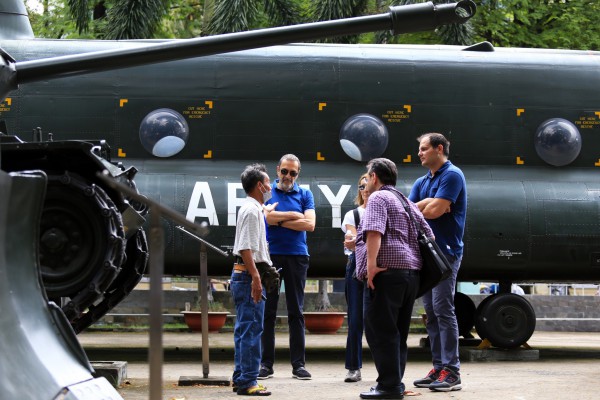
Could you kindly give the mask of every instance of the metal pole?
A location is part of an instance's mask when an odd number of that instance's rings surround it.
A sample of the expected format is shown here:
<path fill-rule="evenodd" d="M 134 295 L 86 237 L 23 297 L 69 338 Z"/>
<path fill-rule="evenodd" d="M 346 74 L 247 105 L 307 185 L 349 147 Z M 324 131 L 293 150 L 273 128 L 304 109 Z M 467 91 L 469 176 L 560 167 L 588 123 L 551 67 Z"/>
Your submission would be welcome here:
<path fill-rule="evenodd" d="M 202 353 L 203 375 L 204 378 L 208 378 L 209 374 L 209 349 L 208 326 L 208 293 L 207 256 L 206 245 L 201 242 L 200 261 L 200 282 L 201 308 L 202 330 Z"/>
<path fill-rule="evenodd" d="M 149 396 L 150 400 L 162 400 L 162 370 L 163 356 L 162 327 L 163 323 L 162 318 L 163 297 L 162 286 L 162 280 L 164 265 L 164 234 L 160 219 L 162 214 L 156 209 L 150 209 L 150 251 L 149 256 L 150 278 L 150 338 L 149 359 L 150 369 Z"/>

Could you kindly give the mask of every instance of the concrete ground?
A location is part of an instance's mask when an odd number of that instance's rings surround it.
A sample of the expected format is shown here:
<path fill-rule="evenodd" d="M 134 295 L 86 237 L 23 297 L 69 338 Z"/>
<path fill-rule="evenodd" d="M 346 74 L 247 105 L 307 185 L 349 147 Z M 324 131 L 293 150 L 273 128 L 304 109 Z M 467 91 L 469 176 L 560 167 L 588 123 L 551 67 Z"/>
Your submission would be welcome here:
<path fill-rule="evenodd" d="M 464 362 L 461 368 L 463 389 L 459 391 L 440 393 L 412 387 L 412 381 L 425 375 L 431 366 L 428 349 L 418 346 L 423 334 L 411 334 L 409 341 L 409 359 L 405 376 L 406 387 L 420 394 L 418 399 L 462 399 L 466 400 L 495 399 L 534 400 L 546 398 L 575 399 L 582 400 L 599 398 L 594 372 L 600 361 L 600 335 L 596 333 L 536 332 L 528 343 L 531 347 L 540 351 L 540 360 L 530 361 Z M 366 346 L 362 372 L 363 380 L 358 383 L 344 383 L 344 362 L 345 334 L 327 335 L 307 335 L 307 368 L 314 377 L 309 382 L 292 379 L 287 350 L 287 333 L 277 335 L 277 359 L 274 378 L 262 382 L 273 392 L 272 399 L 358 399 L 359 392 L 368 390 L 374 383 L 377 375 Z M 127 361 L 127 378 L 118 390 L 125 400 L 149 399 L 147 353 L 148 333 L 105 333 L 85 332 L 77 336 L 91 361 Z M 201 335 L 196 333 L 165 333 L 163 337 L 165 360 L 162 371 L 163 377 L 162 398 L 170 400 L 214 399 L 237 397 L 230 387 L 216 386 L 177 386 L 180 376 L 202 376 Z M 210 334 L 210 363 L 209 378 L 229 377 L 232 371 L 233 349 L 232 333 Z"/>

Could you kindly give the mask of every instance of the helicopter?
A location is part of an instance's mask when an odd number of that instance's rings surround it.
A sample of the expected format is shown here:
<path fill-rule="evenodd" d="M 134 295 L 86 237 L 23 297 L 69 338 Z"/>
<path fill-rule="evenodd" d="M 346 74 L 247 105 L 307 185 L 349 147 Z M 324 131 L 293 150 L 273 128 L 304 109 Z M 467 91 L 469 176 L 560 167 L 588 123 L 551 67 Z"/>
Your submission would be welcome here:
<path fill-rule="evenodd" d="M 459 329 L 464 335 L 475 325 L 478 333 L 499 347 L 511 348 L 525 344 L 535 329 L 535 313 L 526 297 L 510 294 L 512 282 L 596 282 L 600 280 L 599 145 L 600 101 L 594 89 L 599 83 L 600 52 L 587 51 L 497 48 L 486 42 L 470 46 L 352 45 L 297 43 L 124 69 L 29 83 L 10 93 L 0 109 L 0 117 L 10 132 L 30 132 L 40 126 L 55 139 L 102 140 L 111 147 L 119 163 L 135 166 L 135 185 L 140 192 L 183 213 L 189 220 L 208 225 L 207 240 L 226 250 L 233 245 L 237 209 L 245 198 L 238 176 L 245 165 L 259 160 L 273 171 L 281 155 L 293 152 L 302 162 L 298 183 L 311 189 L 315 197 L 317 227 L 307 238 L 312 263 L 307 275 L 314 278 L 343 277 L 345 261 L 342 249 L 341 220 L 356 194 L 356 182 L 369 159 L 386 156 L 399 166 L 398 189 L 407 194 L 415 180 L 426 172 L 418 160 L 416 138 L 426 132 L 442 132 L 451 142 L 450 160 L 462 169 L 468 182 L 468 205 L 464 256 L 457 280 L 464 282 L 500 282 L 500 293 L 486 298 L 477 308 L 467 296 L 458 294 L 456 300 Z M 86 53 L 103 51 L 142 52 L 147 45 L 166 45 L 175 41 L 70 41 L 17 38 L 0 40 L 0 46 L 17 59 L 33 63 L 42 56 L 84 57 Z M 198 244 L 165 220 L 166 237 L 165 272 L 174 275 L 197 275 L 199 260 Z M 227 276 L 231 270 L 231 259 L 208 253 L 208 268 L 210 276 Z M 72 209 L 68 196 L 59 194 L 62 210 Z M 144 253 L 142 246 L 135 245 L 135 251 Z"/>
<path fill-rule="evenodd" d="M 130 113 L 134 98 L 118 100 L 119 110 L 103 109 L 107 100 L 94 95 L 80 103 L 81 109 L 72 109 L 68 118 L 79 133 L 75 135 L 45 133 L 36 126 L 29 142 L 13 134 L 0 137 L 2 168 L 9 171 L 41 169 L 48 175 L 48 188 L 41 222 L 40 259 L 42 278 L 49 298 L 64 301 L 63 310 L 76 331 L 80 331 L 103 315 L 128 294 L 139 280 L 145 268 L 148 252 L 143 226 L 146 210 L 144 206 L 102 184 L 94 175 L 100 170 L 107 170 L 110 175 L 136 189 L 139 169 L 128 162 L 122 147 L 117 148 L 116 161 L 112 161 L 113 135 L 120 136 L 120 129 L 105 127 L 108 115 L 115 111 Z M 5 22 L 2 29 L 3 63 L 0 69 L 3 84 L 0 129 L 4 132 L 21 132 L 12 119 L 21 107 L 38 106 L 21 100 L 28 86 L 53 82 L 71 87 L 73 99 L 79 96 L 76 92 L 82 88 L 80 79 L 108 79 L 106 91 L 121 79 L 113 74 L 126 71 L 124 67 L 136 74 L 151 64 L 168 61 L 160 64 L 168 77 L 171 66 L 186 71 L 174 83 L 181 88 L 189 80 L 185 77 L 197 58 L 260 47 L 313 39 L 325 36 L 391 28 L 397 33 L 434 28 L 442 24 L 466 21 L 475 13 L 475 6 L 472 2 L 435 6 L 431 3 L 389 9 L 389 13 L 346 20 L 300 25 L 181 41 L 147 41 L 113 42 L 107 47 L 96 41 L 97 49 L 85 48 L 87 41 L 70 41 L 60 51 L 61 41 L 34 40 L 23 4 L 17 0 L 2 3 L 0 15 Z M 188 124 L 166 107 L 147 115 L 145 145 L 150 146 L 156 156 L 168 157 L 181 144 L 182 138 L 156 136 L 157 125 L 168 129 Z M 61 94 L 54 93 L 44 107 L 63 109 Z M 206 113 L 189 107 L 184 113 L 191 120 Z M 53 117 L 47 114 L 38 126 L 51 126 Z M 21 52 L 24 44 L 35 44 L 28 57 Z M 145 90 L 153 90 L 146 81 L 135 83 Z M 106 133 L 99 136 L 92 132 L 97 128 Z M 180 274 L 167 265 L 167 273 Z M 217 68 L 208 73 L 219 73 Z"/>

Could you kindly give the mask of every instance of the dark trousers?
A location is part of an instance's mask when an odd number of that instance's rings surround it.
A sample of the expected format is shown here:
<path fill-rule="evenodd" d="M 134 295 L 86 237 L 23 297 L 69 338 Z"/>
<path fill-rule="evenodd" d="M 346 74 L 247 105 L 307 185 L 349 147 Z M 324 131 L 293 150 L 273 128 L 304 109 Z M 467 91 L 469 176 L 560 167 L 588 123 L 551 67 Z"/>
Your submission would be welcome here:
<path fill-rule="evenodd" d="M 407 340 L 413 307 L 419 282 L 419 271 L 395 270 L 387 270 L 376 275 L 374 280 L 375 290 L 365 287 L 364 297 L 365 317 L 365 334 L 378 374 L 378 389 L 397 391 L 404 391 L 405 387 L 402 381 L 405 369 L 407 357 Z"/>
<path fill-rule="evenodd" d="M 354 252 L 348 258 L 348 262 L 346 267 L 345 284 L 345 294 L 347 306 L 347 322 L 348 326 L 345 368 L 349 370 L 356 370 L 362 368 L 362 340 L 364 327 L 363 318 L 363 300 L 365 283 L 352 277 L 356 267 Z"/>
<path fill-rule="evenodd" d="M 285 284 L 285 292 L 288 317 L 290 360 L 293 368 L 305 366 L 305 325 L 303 313 L 304 292 L 309 262 L 309 256 L 275 255 L 271 255 L 271 259 L 275 268 L 281 268 L 280 275 L 282 280 Z M 267 294 L 264 317 L 264 331 L 262 337 L 262 365 L 272 368 L 274 363 L 275 343 L 275 324 L 280 291 L 275 290 Z"/>

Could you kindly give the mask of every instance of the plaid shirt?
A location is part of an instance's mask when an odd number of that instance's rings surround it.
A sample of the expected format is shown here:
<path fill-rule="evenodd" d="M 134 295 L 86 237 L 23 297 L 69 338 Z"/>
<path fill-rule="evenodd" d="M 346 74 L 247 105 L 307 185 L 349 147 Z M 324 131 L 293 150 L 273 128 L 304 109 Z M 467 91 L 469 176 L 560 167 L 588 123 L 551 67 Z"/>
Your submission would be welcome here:
<path fill-rule="evenodd" d="M 391 269 L 408 269 L 421 270 L 422 261 L 417 240 L 418 232 L 400 201 L 392 191 L 399 193 L 411 208 L 412 215 L 416 223 L 420 225 L 427 236 L 433 236 L 433 233 L 416 205 L 409 200 L 393 186 L 387 185 L 370 195 L 365 212 L 361 219 L 357 235 L 357 242 L 362 241 L 366 242 L 366 232 L 374 231 L 382 234 L 381 246 L 377 258 L 377 265 Z M 356 270 L 358 279 L 367 279 L 367 262 L 366 245 L 356 245 Z"/>

